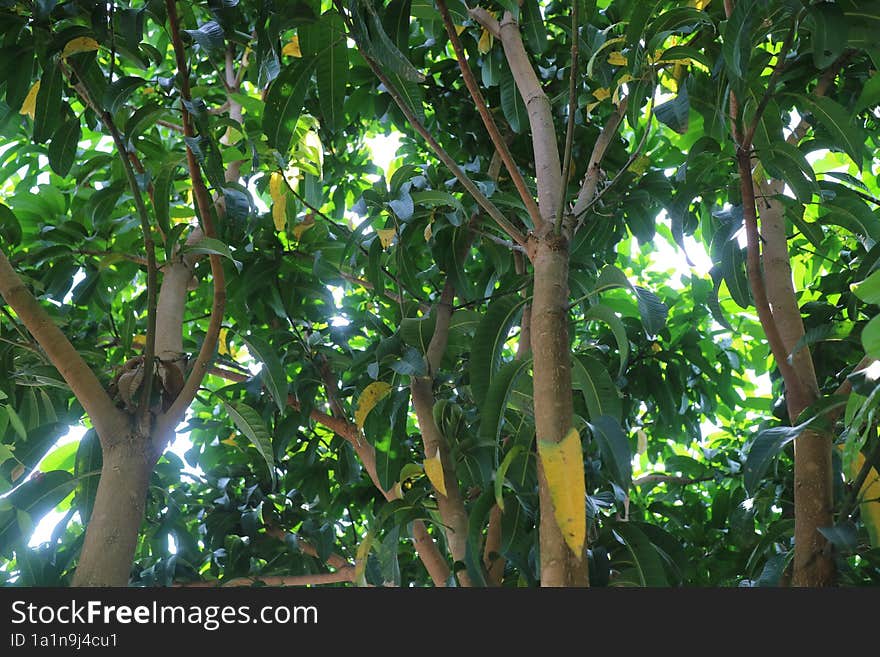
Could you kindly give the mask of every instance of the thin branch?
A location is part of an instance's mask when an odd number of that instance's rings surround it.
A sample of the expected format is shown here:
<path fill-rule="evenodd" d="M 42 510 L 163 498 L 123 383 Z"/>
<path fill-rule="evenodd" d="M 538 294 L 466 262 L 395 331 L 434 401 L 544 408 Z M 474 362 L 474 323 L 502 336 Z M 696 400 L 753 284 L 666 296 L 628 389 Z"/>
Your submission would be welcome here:
<path fill-rule="evenodd" d="M 149 409 L 153 386 L 156 334 L 156 311 L 158 280 L 158 272 L 155 255 L 155 244 L 153 240 L 150 218 L 124 141 L 109 112 L 100 108 L 99 116 L 102 122 L 111 135 L 124 171 L 136 208 L 142 229 L 147 262 L 147 277 L 146 281 L 147 301 L 147 322 L 144 353 L 144 375 L 135 416 L 136 426 L 140 427 Z M 73 66 L 69 64 L 76 74 L 81 87 L 81 93 L 85 93 L 86 98 L 92 99 L 94 95 L 86 81 Z M 90 105 L 97 108 L 97 103 L 91 100 Z"/>
<path fill-rule="evenodd" d="M 592 150 L 585 177 L 572 211 L 575 220 L 579 219 L 586 211 L 595 199 L 601 172 L 600 166 L 606 152 L 616 134 L 628 107 L 628 96 L 622 99 L 609 118 L 599 135 Z M 650 120 L 646 128 L 646 134 L 650 127 Z M 639 152 L 641 148 L 637 148 L 635 152 Z"/>
<path fill-rule="evenodd" d="M 217 254 L 210 254 L 209 259 L 214 287 L 212 299 L 211 319 L 197 357 L 180 393 L 160 420 L 165 430 L 173 430 L 193 400 L 209 367 L 216 350 L 226 301 L 225 276 L 220 258 Z M 212 204 L 194 154 L 187 144 L 186 150 L 188 167 L 205 237 L 213 238 L 217 235 L 212 216 Z M 165 0 L 170 32 L 180 82 L 181 100 L 187 102 L 191 100 L 188 67 L 177 14 L 175 0 Z M 193 137 L 194 133 L 188 111 L 182 102 L 182 114 L 184 134 L 188 137 Z"/>
<path fill-rule="evenodd" d="M 526 238 L 480 190 L 473 181 L 469 178 L 448 153 L 436 140 L 415 115 L 391 80 L 383 73 L 381 69 L 371 56 L 367 53 L 361 44 L 355 41 L 360 53 L 378 79 L 380 80 L 409 123 L 426 142 L 455 177 L 475 200 L 504 231 L 516 242 L 522 246 L 526 247 Z M 340 0 L 334 0 L 335 5 L 351 31 L 351 21 L 349 16 L 345 13 Z"/>
<path fill-rule="evenodd" d="M 510 11 L 505 11 L 498 27 L 498 35 L 504 50 L 504 54 L 518 91 L 524 102 L 529 120 L 538 191 L 538 204 L 543 222 L 535 226 L 535 231 L 540 234 L 547 228 L 552 228 L 558 210 L 557 206 L 563 186 L 563 179 L 551 103 L 544 90 L 524 46 L 519 24 Z M 469 14 L 478 21 L 486 20 L 487 12 L 478 7 Z M 494 18 L 487 24 L 492 25 Z"/>
<path fill-rule="evenodd" d="M 644 148 L 650 131 L 653 117 L 653 101 L 652 99 L 649 109 L 646 129 L 639 143 L 634 151 L 612 180 L 596 193 L 580 212 L 573 212 L 572 217 L 577 223 L 571 234 L 574 234 L 580 228 L 584 221 L 587 214 L 595 204 L 599 202 L 608 191 L 613 188 L 639 156 Z"/>
<path fill-rule="evenodd" d="M 347 566 L 331 573 L 322 573 L 307 575 L 284 575 L 241 577 L 227 580 L 186 582 L 176 582 L 173 586 L 181 588 L 209 588 L 232 587 L 249 587 L 259 583 L 266 586 L 285 587 L 307 586 L 340 583 L 350 583 L 355 581 L 355 566 Z"/>
<path fill-rule="evenodd" d="M 773 95 L 773 90 L 785 67 L 785 59 L 793 44 L 800 14 L 793 18 L 793 23 L 786 37 L 782 47 L 777 57 L 777 61 L 771 74 L 768 80 L 766 89 L 756 109 L 754 117 L 743 138 L 741 145 L 744 150 L 749 150 L 751 146 L 757 127 L 768 104 Z"/>
<path fill-rule="evenodd" d="M 642 486 L 647 484 L 662 483 L 671 483 L 683 485 L 688 485 L 701 482 L 710 481 L 715 479 L 715 475 L 707 475 L 693 478 L 689 477 L 671 475 L 663 473 L 646 473 L 632 480 L 632 486 Z"/>
<path fill-rule="evenodd" d="M 467 61 L 465 53 L 446 4 L 444 0 L 437 0 L 437 6 L 440 12 L 466 86 L 470 94 L 496 150 L 510 175 L 511 179 L 525 206 L 534 226 L 540 225 L 541 221 L 540 211 L 519 170 L 508 147 L 493 118 Z"/>
<path fill-rule="evenodd" d="M 562 229 L 566 192 L 573 147 L 573 139 L 575 116 L 577 103 L 578 44 L 579 40 L 578 11 L 580 1 L 572 2 L 571 15 L 571 70 L 569 76 L 569 101 L 566 134 L 563 155 L 561 193 L 558 206 L 558 212 L 556 220 L 556 233 L 561 235 Z"/>
<path fill-rule="evenodd" d="M 181 133 L 185 132 L 183 126 L 161 119 L 157 119 L 156 124 L 170 129 L 177 132 Z"/>
<path fill-rule="evenodd" d="M 490 233 L 483 232 L 476 228 L 469 229 L 475 234 L 485 238 L 494 243 L 505 247 L 514 251 L 524 253 L 526 252 L 525 248 L 508 240 L 506 240 Z"/>

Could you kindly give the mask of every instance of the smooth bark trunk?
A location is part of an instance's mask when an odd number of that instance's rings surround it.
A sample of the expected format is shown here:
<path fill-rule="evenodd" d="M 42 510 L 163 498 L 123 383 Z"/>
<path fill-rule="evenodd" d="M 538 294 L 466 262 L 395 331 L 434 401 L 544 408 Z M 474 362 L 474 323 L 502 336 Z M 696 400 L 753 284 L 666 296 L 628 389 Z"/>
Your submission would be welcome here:
<path fill-rule="evenodd" d="M 79 563 L 73 581 L 73 586 L 86 587 L 110 586 L 115 587 L 127 586 L 140 528 L 143 521 L 146 497 L 154 461 L 149 449 L 149 442 L 132 436 L 130 440 L 121 440 L 111 447 L 104 450 L 102 471 L 92 514 L 89 521 Z"/>
<path fill-rule="evenodd" d="M 568 327 L 568 287 L 569 245 L 564 238 L 548 235 L 537 241 L 532 259 L 534 270 L 534 293 L 531 311 L 531 340 L 533 356 L 535 424 L 537 440 L 560 442 L 573 426 L 573 410 Z M 587 564 L 584 552 L 576 556 L 568 546 L 556 521 L 549 489 L 542 469 L 539 464 L 541 586 L 588 586 Z"/>

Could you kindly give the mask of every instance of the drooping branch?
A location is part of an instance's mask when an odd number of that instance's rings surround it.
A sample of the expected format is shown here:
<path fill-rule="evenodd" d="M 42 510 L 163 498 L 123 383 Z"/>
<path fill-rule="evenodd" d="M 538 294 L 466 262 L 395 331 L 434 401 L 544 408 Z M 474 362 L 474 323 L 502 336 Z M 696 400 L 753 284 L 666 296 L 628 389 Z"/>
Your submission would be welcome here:
<path fill-rule="evenodd" d="M 415 115 L 396 87 L 373 58 L 366 51 L 360 43 L 354 40 L 361 55 L 397 105 L 408 122 L 425 141 L 443 163 L 474 199 L 480 207 L 484 209 L 503 231 L 507 233 L 514 241 L 522 246 L 526 246 L 526 239 L 522 232 L 508 220 L 495 204 L 486 197 L 449 154 L 439 143 Z M 351 21 L 341 5 L 340 0 L 333 0 L 351 33 Z"/>
<path fill-rule="evenodd" d="M 59 372 L 89 416 L 103 445 L 121 438 L 127 427 L 127 418 L 114 404 L 96 376 L 60 329 L 27 288 L 22 280 L 12 267 L 5 253 L 0 249 L 0 294 L 44 351 L 49 360 Z"/>
<path fill-rule="evenodd" d="M 535 226 L 539 233 L 547 222 L 552 222 L 557 215 L 563 182 L 562 173 L 550 100 L 545 93 L 530 61 L 524 46 L 518 23 L 509 11 L 505 11 L 500 24 L 482 6 L 468 11 L 473 18 L 500 39 L 511 72 L 518 90 L 525 104 L 531 128 L 538 192 L 538 204 L 543 223 Z"/>
<path fill-rule="evenodd" d="M 540 211 L 520 172 L 506 143 L 497 126 L 467 61 L 465 53 L 449 12 L 444 0 L 437 0 L 437 5 L 440 12 L 466 86 L 471 96 L 495 148 L 510 176 L 513 183 L 519 194 L 534 225 L 539 225 L 541 221 Z"/>

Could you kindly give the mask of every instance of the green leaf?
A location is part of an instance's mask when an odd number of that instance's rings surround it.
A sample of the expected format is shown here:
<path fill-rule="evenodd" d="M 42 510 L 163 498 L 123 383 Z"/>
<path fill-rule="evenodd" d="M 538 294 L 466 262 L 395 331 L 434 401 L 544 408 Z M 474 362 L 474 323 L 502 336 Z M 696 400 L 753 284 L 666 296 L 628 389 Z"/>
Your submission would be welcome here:
<path fill-rule="evenodd" d="M 256 410 L 244 403 L 234 403 L 223 400 L 224 407 L 240 432 L 246 436 L 257 450 L 267 465 L 273 488 L 275 484 L 274 454 L 270 435 L 266 426 L 259 414 Z"/>
<path fill-rule="evenodd" d="M 797 437 L 806 428 L 808 423 L 791 427 L 774 427 L 760 431 L 750 446 L 746 461 L 743 468 L 744 484 L 745 488 L 751 496 L 755 494 L 767 470 L 782 448 Z"/>
<path fill-rule="evenodd" d="M 525 303 L 524 299 L 512 296 L 507 296 L 490 303 L 485 316 L 478 326 L 474 336 L 469 368 L 471 389 L 477 404 L 482 405 L 487 395 L 491 381 L 499 366 L 504 343 L 521 307 Z"/>
<path fill-rule="evenodd" d="M 318 97 L 324 126 L 331 131 L 336 131 L 343 127 L 343 110 L 348 80 L 349 62 L 348 49 L 345 42 L 345 28 L 341 16 L 335 11 L 328 11 L 315 23 L 302 25 L 298 29 L 303 56 L 316 57 L 316 74 Z"/>
<path fill-rule="evenodd" d="M 108 110 L 111 114 L 115 114 L 136 89 L 145 84 L 146 80 L 137 76 L 124 76 L 114 81 L 106 88 L 103 99 L 103 107 Z"/>
<path fill-rule="evenodd" d="M 61 177 L 67 176 L 75 159 L 78 143 L 81 137 L 81 130 L 79 118 L 75 118 L 62 122 L 53 135 L 48 151 L 49 164 L 54 172 Z"/>
<path fill-rule="evenodd" d="M 584 321 L 595 320 L 599 320 L 605 322 L 610 328 L 618 346 L 620 364 L 617 377 L 621 377 L 625 371 L 628 359 L 629 347 L 629 342 L 626 330 L 621 319 L 617 316 L 611 308 L 600 304 L 589 307 L 584 316 Z"/>
<path fill-rule="evenodd" d="M 522 12 L 520 22 L 528 49 L 532 53 L 541 54 L 546 50 L 548 45 L 547 30 L 539 7 L 538 0 L 524 0 L 522 7 Z"/>
<path fill-rule="evenodd" d="M 588 409 L 590 419 L 594 420 L 603 415 L 610 416 L 619 422 L 622 418 L 622 405 L 619 392 L 610 376 L 600 361 L 588 355 L 575 355 L 572 359 L 572 387 L 577 390 L 581 390 Z"/>
<path fill-rule="evenodd" d="M 797 199 L 803 202 L 809 202 L 814 193 L 818 193 L 819 189 L 813 170 L 803 153 L 796 147 L 784 141 L 773 141 L 760 154 L 760 159 L 769 174 L 775 178 L 780 179 L 789 184 Z"/>
<path fill-rule="evenodd" d="M 260 375 L 270 394 L 274 400 L 280 412 L 284 413 L 288 400 L 288 384 L 284 368 L 275 350 L 270 347 L 266 342 L 255 336 L 240 336 L 247 346 L 249 351 L 263 366 Z"/>
<path fill-rule="evenodd" d="M 186 34 L 197 44 L 209 53 L 221 53 L 225 47 L 225 39 L 223 29 L 217 21 L 210 21 L 203 24 L 197 29 L 181 30 Z"/>
<path fill-rule="evenodd" d="M 491 384 L 483 402 L 480 406 L 480 425 L 479 434 L 481 445 L 497 445 L 501 434 L 505 414 L 510 396 L 518 377 L 531 366 L 531 359 L 523 359 L 507 363 L 501 367 L 491 380 Z"/>
<path fill-rule="evenodd" d="M 874 242 L 880 242 L 880 219 L 866 204 L 863 200 L 852 194 L 838 194 L 834 199 L 824 199 L 820 211 L 820 219 L 823 224 L 834 224 L 844 227 L 858 237 L 868 237 Z M 866 245 L 867 248 L 872 245 Z"/>
<path fill-rule="evenodd" d="M 500 89 L 501 105 L 503 114 L 513 131 L 519 134 L 526 132 L 529 128 L 529 119 L 527 114 L 527 110 L 518 90 L 512 74 L 506 65 L 502 72 L 500 83 Z"/>
<path fill-rule="evenodd" d="M 854 108 L 853 113 L 857 114 L 866 109 L 874 107 L 880 104 L 880 73 L 875 72 L 865 83 L 857 101 Z"/>
<path fill-rule="evenodd" d="M 746 253 L 735 237 L 727 240 L 722 247 L 721 258 L 721 272 L 733 300 L 742 308 L 749 308 L 752 302 L 746 267 Z"/>
<path fill-rule="evenodd" d="M 503 512 L 505 508 L 503 497 L 503 486 L 507 472 L 516 457 L 520 455 L 525 449 L 520 445 L 514 445 L 508 451 L 496 471 L 494 481 L 494 490 L 495 500 L 498 507 Z"/>
<path fill-rule="evenodd" d="M 612 530 L 617 537 L 621 540 L 628 550 L 633 571 L 637 577 L 636 586 L 665 587 L 669 586 L 662 560 L 656 548 L 642 531 L 630 523 L 619 522 L 615 524 Z"/>
<path fill-rule="evenodd" d="M 219 240 L 212 238 L 204 238 L 192 245 L 187 245 L 183 250 L 188 253 L 199 254 L 216 254 L 227 258 L 232 261 L 238 270 L 241 271 L 242 266 L 240 262 L 235 259 L 228 246 Z"/>
<path fill-rule="evenodd" d="M 43 74 L 37 96 L 34 117 L 34 127 L 33 138 L 36 143 L 45 143 L 55 131 L 61 110 L 63 81 L 60 66 L 51 60 L 47 64 L 47 68 Z"/>
<path fill-rule="evenodd" d="M 473 585 L 485 587 L 486 583 L 482 555 L 483 532 L 486 525 L 489 513 L 495 502 L 493 491 L 486 488 L 469 509 L 468 526 L 468 535 L 466 545 L 465 565 Z"/>
<path fill-rule="evenodd" d="M 863 301 L 871 304 L 880 305 L 880 270 L 875 270 L 868 278 L 858 283 L 852 285 L 851 289 L 856 296 Z"/>
<path fill-rule="evenodd" d="M 637 296 L 637 303 L 643 326 L 649 335 L 657 335 L 665 327 L 668 314 L 668 306 L 659 299 L 652 291 L 640 286 L 632 286 Z"/>
<path fill-rule="evenodd" d="M 72 491 L 75 485 L 73 477 L 69 472 L 59 471 L 50 471 L 30 479 L 14 490 L 5 498 L 11 507 L 0 513 L 0 554 L 7 554 L 12 546 L 19 540 L 27 540 L 29 536 L 23 536 L 18 520 L 18 512 L 27 513 L 35 523 L 66 498 Z"/>
<path fill-rule="evenodd" d="M 865 137 L 862 130 L 853 123 L 850 114 L 838 103 L 827 97 L 798 94 L 796 98 L 830 134 L 835 144 L 848 154 L 861 172 L 862 167 Z"/>
<path fill-rule="evenodd" d="M 423 317 L 405 318 L 400 322 L 399 332 L 402 339 L 405 343 L 419 350 L 422 355 L 426 353 L 435 329 L 436 319 L 435 313 L 432 310 L 431 314 Z"/>
<path fill-rule="evenodd" d="M 633 286 L 624 272 L 615 266 L 611 265 L 607 265 L 602 269 L 592 290 L 591 295 L 597 294 L 608 289 L 623 288 L 629 289 Z"/>
<path fill-rule="evenodd" d="M 880 358 L 880 314 L 871 319 L 862 331 L 861 337 L 861 341 L 867 355 L 875 359 Z"/>
<path fill-rule="evenodd" d="M 84 527 L 88 524 L 93 510 L 103 462 L 101 445 L 95 429 L 89 429 L 83 436 L 77 448 L 74 471 L 76 481 L 75 502 Z"/>
<path fill-rule="evenodd" d="M 812 32 L 813 60 L 817 69 L 825 69 L 835 62 L 847 46 L 848 28 L 847 21 L 842 9 L 836 4 L 829 2 L 819 2 L 811 6 L 807 12 L 812 21 Z"/>
<path fill-rule="evenodd" d="M 285 155 L 288 153 L 293 134 L 304 105 L 308 85 L 315 60 L 303 58 L 284 68 L 273 82 L 268 91 L 262 123 L 262 128 L 267 137 L 269 145 Z"/>
<path fill-rule="evenodd" d="M 448 206 L 464 213 L 464 209 L 458 198 L 447 192 L 436 190 L 426 190 L 424 191 L 415 191 L 410 194 L 414 205 L 418 207 L 422 206 L 427 207 L 439 207 Z"/>
<path fill-rule="evenodd" d="M 686 134 L 689 126 L 690 104 L 686 85 L 682 85 L 676 97 L 656 107 L 654 113 L 657 119 L 679 134 Z"/>
<path fill-rule="evenodd" d="M 725 25 L 722 37 L 722 53 L 726 70 L 732 81 L 740 84 L 745 81 L 748 71 L 752 50 L 752 29 L 757 19 L 756 0 L 741 0 L 735 4 L 734 10 Z"/>
<path fill-rule="evenodd" d="M 603 467 L 607 468 L 608 476 L 625 491 L 630 489 L 632 478 L 632 455 L 629 442 L 618 421 L 614 418 L 606 415 L 598 417 L 592 422 L 587 423 L 593 437 L 597 442 L 602 458 Z"/>

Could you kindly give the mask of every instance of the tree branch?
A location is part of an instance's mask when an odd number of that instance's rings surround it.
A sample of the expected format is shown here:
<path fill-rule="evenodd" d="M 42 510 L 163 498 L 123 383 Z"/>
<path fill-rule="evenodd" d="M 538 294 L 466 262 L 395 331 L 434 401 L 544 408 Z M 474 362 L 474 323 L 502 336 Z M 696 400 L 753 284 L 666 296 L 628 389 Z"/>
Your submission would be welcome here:
<path fill-rule="evenodd" d="M 172 430 L 181 419 L 194 398 L 205 375 L 216 350 L 226 301 L 225 276 L 219 255 L 210 253 L 209 257 L 214 287 L 212 301 L 211 318 L 202 344 L 191 371 L 178 395 L 166 413 L 160 417 L 159 422 L 164 430 Z M 186 150 L 188 167 L 195 197 L 205 237 L 216 238 L 216 230 L 212 216 L 212 204 L 194 154 L 187 144 Z M 188 67 L 177 14 L 175 0 L 165 0 L 170 34 L 180 81 L 181 100 L 187 102 L 191 100 Z M 194 134 L 189 113 L 184 103 L 181 105 L 184 135 L 191 138 Z"/>
<path fill-rule="evenodd" d="M 382 83 L 404 115 L 407 121 L 426 142 L 438 157 L 474 199 L 505 232 L 516 242 L 525 248 L 526 238 L 480 190 L 476 185 L 464 172 L 455 161 L 418 119 L 404 100 L 395 86 L 373 59 L 365 50 L 362 45 L 355 40 L 358 50 L 373 72 Z M 351 21 L 341 5 L 340 0 L 334 0 L 335 5 L 351 31 Z"/>
<path fill-rule="evenodd" d="M 437 5 L 440 12 L 466 86 L 472 98 L 496 150 L 510 175 L 511 179 L 521 198 L 532 221 L 533 225 L 537 226 L 541 221 L 540 211 L 524 181 L 510 151 L 493 118 L 467 61 L 466 56 L 446 4 L 444 0 L 437 0 Z"/>
<path fill-rule="evenodd" d="M 183 588 L 209 588 L 232 587 L 249 587 L 259 583 L 266 586 L 283 587 L 311 586 L 316 585 L 340 583 L 350 583 L 355 581 L 355 566 L 347 566 L 330 573 L 322 573 L 307 575 L 281 575 L 242 577 L 226 580 L 187 582 L 176 582 L 173 586 Z"/>
<path fill-rule="evenodd" d="M 102 445 L 107 445 L 121 437 L 127 427 L 127 416 L 117 408 L 95 375 L 63 333 L 26 287 L 9 262 L 4 252 L 0 249 L 0 295 L 12 308 L 18 317 L 43 350 L 51 363 L 55 366 L 87 413 L 99 436 Z"/>
<path fill-rule="evenodd" d="M 566 133 L 563 155 L 561 194 L 559 201 L 559 208 L 556 220 L 556 234 L 561 234 L 563 226 L 563 209 L 565 205 L 565 199 L 573 146 L 573 137 L 577 99 L 578 45 L 579 40 L 578 13 L 580 2 L 574 1 L 571 7 L 571 70 L 569 74 L 569 100 Z"/>
<path fill-rule="evenodd" d="M 534 227 L 540 233 L 547 222 L 551 225 L 559 210 L 558 205 L 563 184 L 562 173 L 550 100 L 544 92 L 525 49 L 518 24 L 509 10 L 505 12 L 500 23 L 487 20 L 488 12 L 480 8 L 469 11 L 470 15 L 491 31 L 497 25 L 498 37 L 501 41 L 508 64 L 519 92 L 525 104 L 531 128 L 538 192 L 538 201 L 542 222 Z"/>

